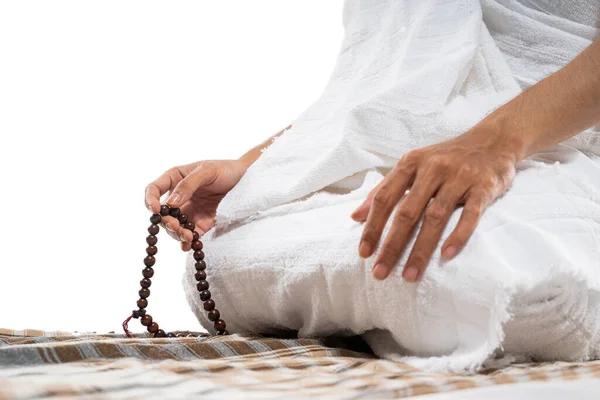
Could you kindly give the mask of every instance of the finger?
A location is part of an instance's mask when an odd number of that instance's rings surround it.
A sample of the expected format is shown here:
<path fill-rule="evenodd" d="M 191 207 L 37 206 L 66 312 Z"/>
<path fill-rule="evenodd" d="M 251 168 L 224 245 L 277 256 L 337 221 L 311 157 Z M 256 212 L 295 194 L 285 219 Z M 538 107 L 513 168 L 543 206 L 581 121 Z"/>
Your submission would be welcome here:
<path fill-rule="evenodd" d="M 457 204 L 465 194 L 467 188 L 461 188 L 460 184 L 449 183 L 441 186 L 434 198 L 426 208 L 424 218 L 418 235 L 412 250 L 408 258 L 402 274 L 405 280 L 409 282 L 415 282 L 421 278 L 426 268 L 446 226 Z"/>
<path fill-rule="evenodd" d="M 408 188 L 412 179 L 412 172 L 400 166 L 396 166 L 384 179 L 382 184 L 379 188 L 372 196 L 370 203 L 370 207 L 367 218 L 359 244 L 359 256 L 366 259 L 372 255 L 381 237 L 385 225 L 391 213 L 396 205 Z"/>
<path fill-rule="evenodd" d="M 181 240 L 180 237 L 184 230 L 180 226 L 179 221 L 175 218 L 171 216 L 163 216 L 162 219 L 161 224 L 169 235 L 176 240 Z"/>
<path fill-rule="evenodd" d="M 366 199 L 350 214 L 351 218 L 358 222 L 364 222 L 368 215 L 369 210 L 371 206 L 372 200 L 375 194 L 381 187 L 385 183 L 385 179 L 381 180 L 369 193 Z"/>
<path fill-rule="evenodd" d="M 191 250 L 191 243 L 189 242 L 182 242 L 181 245 L 181 249 L 186 252 Z"/>
<path fill-rule="evenodd" d="M 189 221 L 194 222 L 194 232 L 198 233 L 199 237 L 201 237 L 214 225 L 215 215 L 209 215 L 196 205 L 188 201 L 185 205 L 183 205 L 180 209 L 183 214 L 187 215 Z M 191 242 L 193 239 L 193 232 L 187 229 L 182 229 L 185 233 L 185 241 Z"/>
<path fill-rule="evenodd" d="M 145 206 L 153 213 L 159 213 L 161 205 L 160 202 L 160 197 L 175 186 L 183 177 L 177 168 L 171 168 L 150 184 L 145 189 Z"/>
<path fill-rule="evenodd" d="M 450 259 L 456 255 L 466 244 L 474 231 L 478 223 L 483 212 L 489 203 L 493 199 L 493 195 L 488 191 L 484 191 L 480 190 L 469 194 L 462 211 L 461 216 L 454 230 L 446 240 L 442 248 L 442 256 L 446 259 Z"/>
<path fill-rule="evenodd" d="M 425 208 L 433 196 L 440 185 L 439 178 L 427 172 L 423 173 L 419 172 L 412 187 L 409 192 L 397 207 L 392 224 L 382 247 L 374 263 L 373 276 L 378 279 L 385 279 L 389 274 L 399 259 L 411 236 L 412 231 L 419 220 Z"/>
<path fill-rule="evenodd" d="M 179 182 L 172 192 L 166 202 L 170 207 L 179 207 L 190 199 L 192 196 L 200 187 L 211 184 L 217 178 L 218 170 L 217 165 L 210 161 L 205 161 L 198 164 L 194 170 Z"/>
<path fill-rule="evenodd" d="M 184 242 L 191 242 L 193 239 L 193 235 L 191 231 L 182 227 L 178 219 L 171 216 L 163 216 L 161 224 L 165 229 L 170 236 L 175 239 Z"/>

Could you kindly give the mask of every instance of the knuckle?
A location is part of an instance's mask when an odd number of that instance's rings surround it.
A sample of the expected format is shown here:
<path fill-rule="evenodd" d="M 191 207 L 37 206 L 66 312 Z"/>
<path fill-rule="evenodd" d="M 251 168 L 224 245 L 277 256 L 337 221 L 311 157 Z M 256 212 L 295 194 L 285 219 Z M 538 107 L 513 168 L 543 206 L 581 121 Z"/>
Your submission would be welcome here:
<path fill-rule="evenodd" d="M 496 177 L 490 175 L 488 176 L 482 177 L 480 183 L 483 187 L 488 188 L 488 189 L 493 188 L 497 185 L 498 181 Z"/>
<path fill-rule="evenodd" d="M 466 217 L 477 219 L 481 216 L 482 212 L 482 207 L 479 205 L 472 205 L 470 206 L 465 206 L 463 210 L 463 214 L 466 214 Z"/>
<path fill-rule="evenodd" d="M 166 173 L 169 177 L 170 176 L 178 175 L 180 170 L 178 166 L 175 166 L 170 168 L 166 171 Z"/>
<path fill-rule="evenodd" d="M 389 190 L 385 189 L 382 187 L 374 194 L 373 199 L 373 204 L 377 206 L 385 206 L 389 203 L 390 199 Z"/>
<path fill-rule="evenodd" d="M 403 171 L 410 172 L 414 171 L 417 166 L 419 158 L 419 153 L 415 150 L 406 153 L 396 162 L 396 167 Z"/>
<path fill-rule="evenodd" d="M 439 171 L 446 170 L 450 165 L 449 161 L 448 160 L 445 156 L 439 155 L 433 155 L 429 157 L 428 161 L 429 167 L 435 171 Z"/>
<path fill-rule="evenodd" d="M 471 176 L 471 175 L 474 171 L 474 167 L 469 164 L 463 164 L 459 166 L 457 171 L 459 178 L 462 177 Z"/>
<path fill-rule="evenodd" d="M 400 206 L 397 210 L 396 215 L 396 219 L 401 222 L 403 223 L 407 223 L 411 224 L 415 222 L 416 221 L 418 217 L 417 213 L 414 208 L 406 206 Z"/>
<path fill-rule="evenodd" d="M 213 160 L 204 160 L 199 163 L 194 172 L 198 172 L 202 171 L 202 173 L 207 175 L 208 177 L 206 184 L 207 185 L 211 184 L 218 178 L 219 174 L 219 168 L 218 163 Z"/>
<path fill-rule="evenodd" d="M 434 222 L 438 222 L 443 221 L 447 213 L 447 208 L 437 202 L 434 201 L 427 209 L 425 214 L 426 218 Z"/>

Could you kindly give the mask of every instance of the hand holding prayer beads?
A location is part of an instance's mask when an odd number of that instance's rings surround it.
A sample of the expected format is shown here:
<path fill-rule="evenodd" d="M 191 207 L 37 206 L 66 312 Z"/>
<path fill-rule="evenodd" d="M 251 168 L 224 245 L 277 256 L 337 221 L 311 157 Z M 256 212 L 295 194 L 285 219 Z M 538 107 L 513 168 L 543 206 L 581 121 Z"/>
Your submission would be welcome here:
<path fill-rule="evenodd" d="M 133 310 L 131 315 L 123 322 L 123 328 L 127 337 L 132 337 L 128 329 L 128 322 L 133 318 L 141 318 L 141 323 L 155 337 L 176 337 L 174 333 L 166 333 L 153 319 L 151 315 L 147 314 L 145 308 L 147 307 L 150 294 L 151 279 L 154 274 L 155 255 L 157 254 L 157 236 L 162 217 L 169 215 L 177 219 L 182 227 L 191 231 L 193 235 L 192 248 L 194 252 L 193 256 L 195 260 L 197 287 L 204 308 L 208 313 L 209 320 L 214 322 L 214 327 L 217 331 L 217 335 L 227 335 L 226 324 L 224 320 L 220 318 L 220 312 L 215 307 L 215 302 L 211 297 L 206 272 L 206 264 L 204 260 L 203 244 L 199 239 L 199 234 L 195 230 L 194 222 L 188 221 L 188 216 L 181 213 L 180 208 L 171 208 L 166 205 L 161 205 L 160 213 L 154 214 L 150 217 L 151 226 L 147 229 L 150 234 L 146 239 L 148 246 L 146 250 L 147 255 L 144 259 L 145 268 L 142 270 L 143 278 L 140 282 L 139 298 L 137 302 L 138 310 Z"/>

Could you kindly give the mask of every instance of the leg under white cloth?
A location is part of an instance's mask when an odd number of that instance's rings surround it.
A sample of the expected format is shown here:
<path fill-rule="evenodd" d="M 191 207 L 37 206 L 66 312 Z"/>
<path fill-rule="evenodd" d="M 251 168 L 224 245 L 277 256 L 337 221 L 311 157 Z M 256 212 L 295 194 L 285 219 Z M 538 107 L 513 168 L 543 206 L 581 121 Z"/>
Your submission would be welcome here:
<path fill-rule="evenodd" d="M 300 337 L 323 336 L 331 334 L 360 334 L 380 357 L 407 362 L 425 369 L 450 371 L 475 370 L 497 350 L 545 359 L 585 360 L 599 356 L 600 300 L 600 166 L 575 149 L 559 145 L 553 150 L 522 162 L 511 190 L 488 207 L 467 246 L 452 260 L 445 262 L 440 259 L 438 246 L 421 282 L 414 284 L 404 282 L 400 273 L 410 252 L 405 252 L 389 277 L 381 282 L 370 276 L 375 256 L 362 260 L 357 249 L 363 225 L 352 220 L 349 215 L 383 176 L 379 169 L 366 170 L 315 193 L 310 197 L 268 209 L 250 221 L 212 230 L 203 236 L 210 290 L 229 332 L 277 333 L 286 330 L 297 330 Z M 195 285 L 193 259 L 190 252 L 182 282 L 190 307 L 204 328 L 215 332 L 203 309 Z M 451 232 L 461 214 L 457 208 L 444 232 L 442 242 Z M 392 218 L 383 230 L 386 236 Z M 408 248 L 414 243 L 414 234 Z"/>

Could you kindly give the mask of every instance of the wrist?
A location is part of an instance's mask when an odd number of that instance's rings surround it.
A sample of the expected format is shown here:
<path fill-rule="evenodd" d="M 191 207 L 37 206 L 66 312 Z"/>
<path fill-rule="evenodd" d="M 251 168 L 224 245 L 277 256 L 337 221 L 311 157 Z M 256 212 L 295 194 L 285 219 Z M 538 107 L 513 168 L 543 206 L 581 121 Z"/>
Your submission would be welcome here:
<path fill-rule="evenodd" d="M 493 152 L 509 158 L 513 160 L 515 164 L 530 155 L 530 151 L 532 147 L 532 134 L 518 125 L 517 119 L 506 108 L 502 107 L 485 118 L 466 133 L 467 135 L 475 137 L 477 141 L 481 143 Z"/>
<path fill-rule="evenodd" d="M 249 151 L 242 156 L 238 158 L 238 160 L 242 166 L 246 169 L 247 169 L 255 162 L 258 157 L 254 153 L 253 151 Z"/>

